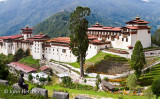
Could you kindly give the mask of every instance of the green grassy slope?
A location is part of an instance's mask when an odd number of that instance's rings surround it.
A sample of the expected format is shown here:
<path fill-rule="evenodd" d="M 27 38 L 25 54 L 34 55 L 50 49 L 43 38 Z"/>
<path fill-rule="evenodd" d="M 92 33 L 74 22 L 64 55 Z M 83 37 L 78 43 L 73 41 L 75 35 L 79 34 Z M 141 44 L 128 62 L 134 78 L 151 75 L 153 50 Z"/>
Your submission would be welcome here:
<path fill-rule="evenodd" d="M 40 69 L 38 68 L 40 67 L 39 60 L 36 60 L 31 57 L 33 56 L 29 56 L 25 57 L 18 61 L 18 62 L 26 65 L 32 67 L 36 69 Z"/>

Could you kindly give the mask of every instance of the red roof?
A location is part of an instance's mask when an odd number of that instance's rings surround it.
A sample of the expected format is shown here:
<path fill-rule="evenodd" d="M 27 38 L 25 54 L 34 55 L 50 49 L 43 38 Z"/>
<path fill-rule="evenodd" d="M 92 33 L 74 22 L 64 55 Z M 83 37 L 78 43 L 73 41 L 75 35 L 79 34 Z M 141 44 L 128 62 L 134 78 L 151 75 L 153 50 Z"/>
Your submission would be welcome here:
<path fill-rule="evenodd" d="M 13 62 L 7 65 L 11 66 L 17 70 L 19 70 L 20 72 L 20 70 L 26 73 L 38 71 L 35 69 L 20 63 L 16 62 Z"/>
<path fill-rule="evenodd" d="M 99 37 L 93 36 L 88 36 L 88 39 L 97 39 Z"/>
<path fill-rule="evenodd" d="M 131 48 L 129 47 L 134 47 L 130 45 L 128 46 L 127 47 Z"/>
<path fill-rule="evenodd" d="M 6 36 L 0 37 L 0 39 L 14 39 L 22 37 L 22 35 L 14 35 L 12 36 Z"/>
<path fill-rule="evenodd" d="M 139 27 L 137 26 L 126 26 L 127 28 L 132 29 L 139 29 Z"/>
<path fill-rule="evenodd" d="M 140 23 L 144 24 L 142 23 L 146 24 L 151 23 L 143 20 L 131 20 L 133 21 L 126 22 L 126 24 L 131 23 L 135 23 L 142 24 Z"/>
<path fill-rule="evenodd" d="M 96 25 L 92 25 L 92 27 L 103 27 L 103 25 L 100 25 L 97 21 Z"/>
<path fill-rule="evenodd" d="M 91 27 L 87 29 L 90 30 L 99 30 L 112 31 L 121 31 L 121 27 Z"/>
<path fill-rule="evenodd" d="M 47 70 L 51 69 L 49 68 L 51 67 L 43 66 L 39 68 L 41 71 Z"/>
<path fill-rule="evenodd" d="M 34 28 L 33 28 L 25 27 L 27 28 L 23 28 L 20 30 L 34 30 Z"/>
<path fill-rule="evenodd" d="M 39 34 L 37 35 L 36 35 L 30 39 L 41 39 L 45 37 L 50 37 L 46 35 L 41 34 L 43 35 Z"/>
<path fill-rule="evenodd" d="M 93 42 L 97 42 L 98 43 L 102 41 L 100 40 L 96 40 L 98 39 L 91 41 Z"/>
<path fill-rule="evenodd" d="M 68 37 L 57 37 L 59 38 L 54 38 L 47 41 L 48 42 L 55 42 L 66 43 L 70 43 L 70 38 Z"/>

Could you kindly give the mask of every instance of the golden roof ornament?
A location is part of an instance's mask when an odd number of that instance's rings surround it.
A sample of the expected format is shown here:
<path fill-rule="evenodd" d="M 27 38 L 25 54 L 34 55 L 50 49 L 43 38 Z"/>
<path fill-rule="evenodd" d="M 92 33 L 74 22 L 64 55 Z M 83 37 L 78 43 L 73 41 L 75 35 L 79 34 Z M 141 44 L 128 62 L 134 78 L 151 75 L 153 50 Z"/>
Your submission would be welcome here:
<path fill-rule="evenodd" d="M 99 25 L 98 20 L 96 24 L 97 25 Z"/>
<path fill-rule="evenodd" d="M 135 17 L 137 21 L 138 20 L 140 19 L 140 18 L 138 14 L 137 13 L 137 17 Z"/>
<path fill-rule="evenodd" d="M 43 35 L 43 33 L 41 32 L 38 34 Z"/>
<path fill-rule="evenodd" d="M 28 28 L 28 25 L 26 25 L 26 28 Z"/>

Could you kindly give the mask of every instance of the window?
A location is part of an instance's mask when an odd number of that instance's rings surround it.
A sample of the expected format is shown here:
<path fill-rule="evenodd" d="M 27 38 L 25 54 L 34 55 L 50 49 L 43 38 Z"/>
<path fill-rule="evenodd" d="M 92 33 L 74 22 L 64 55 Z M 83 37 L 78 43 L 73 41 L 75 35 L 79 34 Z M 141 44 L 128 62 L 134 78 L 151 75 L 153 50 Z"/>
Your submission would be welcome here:
<path fill-rule="evenodd" d="M 124 38 L 122 38 L 122 41 L 124 41 Z"/>
<path fill-rule="evenodd" d="M 128 42 L 128 38 L 126 38 L 126 42 Z"/>
<path fill-rule="evenodd" d="M 54 52 L 54 49 L 53 50 Z"/>
<path fill-rule="evenodd" d="M 46 49 L 47 51 L 47 48 Z"/>
<path fill-rule="evenodd" d="M 90 48 L 91 50 L 91 45 Z"/>
<path fill-rule="evenodd" d="M 114 41 L 114 36 L 113 37 L 112 35 L 111 40 Z"/>
<path fill-rule="evenodd" d="M 66 53 L 66 49 L 62 49 L 62 52 L 65 53 Z"/>

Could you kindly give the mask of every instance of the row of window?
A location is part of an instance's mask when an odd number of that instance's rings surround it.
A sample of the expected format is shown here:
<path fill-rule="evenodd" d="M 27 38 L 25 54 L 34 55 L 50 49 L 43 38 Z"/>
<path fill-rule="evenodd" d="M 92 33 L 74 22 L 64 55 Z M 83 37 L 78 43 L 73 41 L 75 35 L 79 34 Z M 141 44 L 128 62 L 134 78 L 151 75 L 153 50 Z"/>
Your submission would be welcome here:
<path fill-rule="evenodd" d="M 100 34 L 107 35 L 120 36 L 121 36 L 121 33 L 117 32 L 109 32 L 97 31 L 88 31 L 88 34 L 98 34 L 102 35 Z M 126 35 L 130 36 L 130 34 L 128 32 Z M 122 36 L 123 36 L 123 35 L 122 34 Z"/>
<path fill-rule="evenodd" d="M 113 37 L 111 37 L 111 41 L 114 41 L 116 39 Z M 128 38 L 126 38 L 126 42 L 128 42 Z M 122 41 L 124 41 L 124 38 L 122 38 Z M 118 40 L 120 39 L 118 38 L 117 38 Z M 109 39 L 109 38 L 108 37 L 108 39 Z"/>

